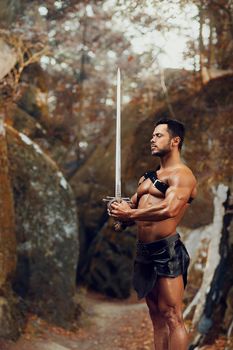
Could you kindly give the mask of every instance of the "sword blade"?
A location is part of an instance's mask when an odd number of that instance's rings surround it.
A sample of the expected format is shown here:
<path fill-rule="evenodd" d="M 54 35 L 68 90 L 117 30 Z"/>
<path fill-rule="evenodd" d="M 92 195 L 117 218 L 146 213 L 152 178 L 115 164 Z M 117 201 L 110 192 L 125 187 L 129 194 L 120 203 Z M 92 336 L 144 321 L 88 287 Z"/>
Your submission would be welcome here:
<path fill-rule="evenodd" d="M 121 77 L 120 70 L 118 67 L 117 76 L 117 98 L 116 119 L 116 147 L 115 152 L 116 150 L 115 167 L 115 197 L 117 198 L 121 198 Z"/>

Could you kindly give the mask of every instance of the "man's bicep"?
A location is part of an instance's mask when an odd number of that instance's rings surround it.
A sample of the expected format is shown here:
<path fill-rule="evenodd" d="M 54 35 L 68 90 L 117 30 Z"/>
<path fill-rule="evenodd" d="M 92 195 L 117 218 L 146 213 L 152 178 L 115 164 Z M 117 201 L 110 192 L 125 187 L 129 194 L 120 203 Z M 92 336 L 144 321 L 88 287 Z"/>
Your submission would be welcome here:
<path fill-rule="evenodd" d="M 132 203 L 131 208 L 137 208 L 138 201 L 137 192 L 131 197 L 130 203 L 131 202 Z"/>
<path fill-rule="evenodd" d="M 189 187 L 181 187 L 175 186 L 171 186 L 167 189 L 165 198 L 170 202 L 174 201 L 181 201 L 185 203 L 187 202 L 190 196 L 191 191 Z"/>
<path fill-rule="evenodd" d="M 178 215 L 183 208 L 187 203 L 190 196 L 190 191 L 188 187 L 184 187 L 170 186 L 166 192 L 165 200 L 167 204 L 167 209 L 170 217 L 174 217 Z"/>

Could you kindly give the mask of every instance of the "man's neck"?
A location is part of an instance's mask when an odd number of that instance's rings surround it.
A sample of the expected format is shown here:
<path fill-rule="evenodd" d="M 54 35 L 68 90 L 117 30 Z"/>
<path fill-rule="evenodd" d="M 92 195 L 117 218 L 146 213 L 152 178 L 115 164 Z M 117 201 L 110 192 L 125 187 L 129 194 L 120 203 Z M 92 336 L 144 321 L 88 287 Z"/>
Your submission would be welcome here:
<path fill-rule="evenodd" d="M 175 153 L 170 153 L 161 158 L 160 159 L 160 169 L 165 169 L 171 167 L 173 167 L 179 164 L 181 164 L 180 153 L 178 152 L 173 152 Z"/>

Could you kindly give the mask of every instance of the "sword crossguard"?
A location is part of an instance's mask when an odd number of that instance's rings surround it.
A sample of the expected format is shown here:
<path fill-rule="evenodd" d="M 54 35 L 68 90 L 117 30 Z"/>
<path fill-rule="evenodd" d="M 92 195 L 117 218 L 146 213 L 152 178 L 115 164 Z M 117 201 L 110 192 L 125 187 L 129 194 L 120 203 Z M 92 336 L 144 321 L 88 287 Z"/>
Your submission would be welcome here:
<path fill-rule="evenodd" d="M 130 202 L 130 198 L 128 197 L 116 197 L 106 196 L 106 198 L 103 198 L 103 201 L 108 203 L 107 206 L 111 205 L 114 202 L 121 202 L 123 200 L 129 203 Z"/>

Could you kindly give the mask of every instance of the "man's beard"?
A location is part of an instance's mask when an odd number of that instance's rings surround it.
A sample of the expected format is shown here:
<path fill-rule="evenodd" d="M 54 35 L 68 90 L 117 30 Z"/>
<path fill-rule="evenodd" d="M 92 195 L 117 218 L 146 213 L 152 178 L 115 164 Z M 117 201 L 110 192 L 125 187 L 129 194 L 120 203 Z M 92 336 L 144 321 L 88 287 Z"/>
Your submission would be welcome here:
<path fill-rule="evenodd" d="M 152 156 L 154 156 L 162 158 L 171 152 L 170 145 L 169 143 L 166 148 L 160 149 L 157 150 L 153 152 L 152 150 Z"/>

